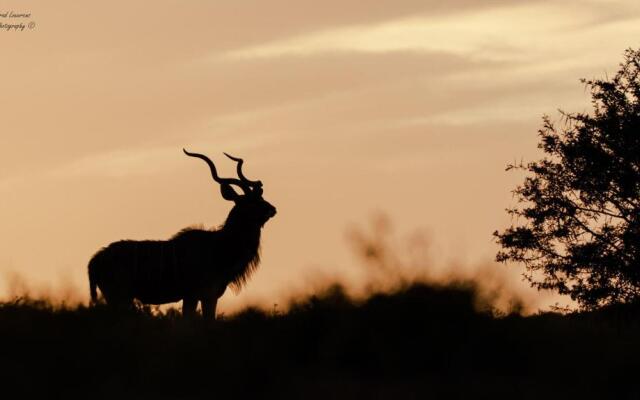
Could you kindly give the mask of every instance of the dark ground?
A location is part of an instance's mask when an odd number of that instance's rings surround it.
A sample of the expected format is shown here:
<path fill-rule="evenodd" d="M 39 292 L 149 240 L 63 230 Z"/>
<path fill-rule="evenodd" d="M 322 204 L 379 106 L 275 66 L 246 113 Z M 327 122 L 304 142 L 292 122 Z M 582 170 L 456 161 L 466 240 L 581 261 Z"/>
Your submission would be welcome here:
<path fill-rule="evenodd" d="M 473 289 L 461 287 L 435 287 L 416 284 L 389 295 L 376 295 L 360 303 L 351 302 L 338 287 L 295 304 L 289 313 L 275 315 L 252 309 L 211 324 L 202 320 L 184 321 L 175 310 L 156 316 L 145 310 L 124 315 L 115 313 L 104 307 L 59 309 L 42 302 L 24 300 L 0 305 L 0 378 L 2 398 L 166 399 L 235 398 L 354 399 L 472 398 L 557 399 L 601 398 L 606 399 L 640 399 L 640 307 L 634 305 L 616 306 L 589 313 L 558 314 L 548 313 L 525 317 L 514 314 L 498 317 L 488 311 L 476 311 Z"/>

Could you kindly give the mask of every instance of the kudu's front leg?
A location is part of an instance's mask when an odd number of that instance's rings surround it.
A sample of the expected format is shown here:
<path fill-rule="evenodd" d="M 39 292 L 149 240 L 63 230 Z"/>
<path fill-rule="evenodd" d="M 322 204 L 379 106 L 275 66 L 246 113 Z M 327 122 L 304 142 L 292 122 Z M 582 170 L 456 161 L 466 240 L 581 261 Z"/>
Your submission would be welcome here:
<path fill-rule="evenodd" d="M 215 298 L 210 298 L 208 299 L 201 299 L 202 310 L 203 318 L 206 319 L 211 320 L 215 320 L 216 314 L 217 300 L 219 299 Z"/>

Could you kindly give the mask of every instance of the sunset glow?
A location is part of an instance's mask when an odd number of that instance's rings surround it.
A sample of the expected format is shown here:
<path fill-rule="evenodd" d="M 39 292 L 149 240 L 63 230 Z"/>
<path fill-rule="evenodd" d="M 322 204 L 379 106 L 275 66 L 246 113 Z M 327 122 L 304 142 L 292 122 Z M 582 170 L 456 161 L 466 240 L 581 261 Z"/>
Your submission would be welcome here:
<path fill-rule="evenodd" d="M 178 2 L 161 0 L 152 3 L 137 1 L 88 2 L 11 1 L 0 4 L 0 11 L 29 12 L 34 26 L 20 31 L 0 31 L 2 85 L 0 119 L 0 298 L 8 298 L 25 288 L 88 301 L 87 262 L 99 248 L 119 239 L 166 239 L 188 225 L 219 226 L 231 209 L 203 166 L 183 156 L 183 147 L 211 156 L 223 177 L 235 175 L 235 164 L 222 155 L 223 151 L 244 158 L 247 177 L 264 182 L 264 197 L 278 209 L 278 215 L 263 228 L 262 266 L 238 297 L 229 292 L 220 301 L 220 312 L 231 312 L 248 303 L 269 306 L 337 279 L 358 293 L 371 281 L 371 273 L 354 253 L 351 232 L 371 232 L 371 223 L 384 214 L 390 224 L 389 238 L 400 256 L 408 258 L 413 238 L 421 237 L 424 253 L 407 274 L 437 280 L 473 278 L 523 298 L 530 312 L 565 299 L 532 290 L 521 278 L 521 267 L 492 264 L 497 247 L 490 233 L 510 223 L 504 209 L 513 203 L 510 192 L 523 176 L 503 171 L 509 162 L 540 158 L 536 134 L 544 114 L 558 120 L 557 109 L 578 113 L 590 109 L 589 96 L 579 78 L 604 77 L 616 70 L 624 49 L 640 46 L 640 2 L 632 0 L 484 1 L 384 1 L 369 5 L 359 1 L 253 1 Z"/>

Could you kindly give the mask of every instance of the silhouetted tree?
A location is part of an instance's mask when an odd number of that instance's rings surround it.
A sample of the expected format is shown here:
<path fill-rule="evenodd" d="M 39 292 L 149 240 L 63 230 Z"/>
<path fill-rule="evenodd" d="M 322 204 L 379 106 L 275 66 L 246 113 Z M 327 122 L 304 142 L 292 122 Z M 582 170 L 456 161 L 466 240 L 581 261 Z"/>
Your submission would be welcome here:
<path fill-rule="evenodd" d="M 513 191 L 519 205 L 507 210 L 514 218 L 514 226 L 494 234 L 502 248 L 497 255 L 497 260 L 523 263 L 528 271 L 525 275 L 534 287 L 555 290 L 569 295 L 584 308 L 592 308 L 606 304 L 639 300 L 640 291 L 640 50 L 627 49 L 617 74 L 610 80 L 582 80 L 591 91 L 593 114 L 582 113 L 570 114 L 561 111 L 565 124 L 560 130 L 545 116 L 538 147 L 547 155 L 537 162 L 508 166 L 507 170 L 513 169 L 527 171 L 528 177 Z"/>

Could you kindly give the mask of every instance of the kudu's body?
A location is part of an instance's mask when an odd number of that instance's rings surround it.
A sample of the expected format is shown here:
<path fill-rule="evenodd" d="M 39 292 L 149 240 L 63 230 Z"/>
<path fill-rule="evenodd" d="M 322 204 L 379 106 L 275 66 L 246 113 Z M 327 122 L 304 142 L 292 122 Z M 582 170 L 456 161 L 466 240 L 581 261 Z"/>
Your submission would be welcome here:
<path fill-rule="evenodd" d="M 229 284 L 238 291 L 258 266 L 261 229 L 268 219 L 275 215 L 276 209 L 262 198 L 262 182 L 248 180 L 242 173 L 242 160 L 226 155 L 238 163 L 237 171 L 239 178 L 219 178 L 213 162 L 204 155 L 184 151 L 187 155 L 202 159 L 209 165 L 214 180 L 221 184 L 222 197 L 235 203 L 224 225 L 218 230 L 186 228 L 167 241 L 136 241 L 128 240 L 115 242 L 97 252 L 89 263 L 88 269 L 92 301 L 97 302 L 97 287 L 109 305 L 130 306 L 135 298 L 145 304 L 161 304 L 183 300 L 183 315 L 193 315 L 200 300 L 204 317 L 214 317 L 218 298 L 222 296 Z M 230 185 L 239 186 L 245 194 L 239 196 Z"/>

